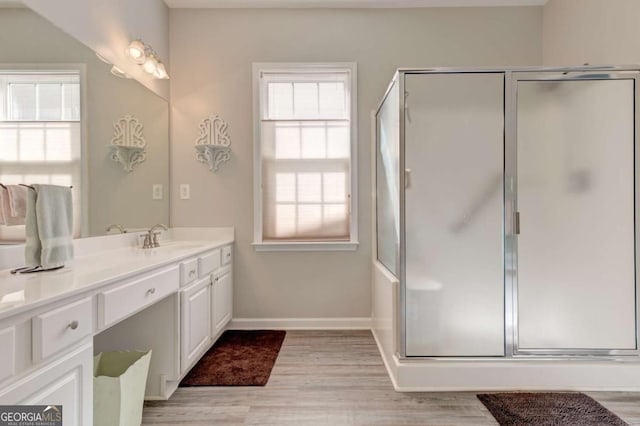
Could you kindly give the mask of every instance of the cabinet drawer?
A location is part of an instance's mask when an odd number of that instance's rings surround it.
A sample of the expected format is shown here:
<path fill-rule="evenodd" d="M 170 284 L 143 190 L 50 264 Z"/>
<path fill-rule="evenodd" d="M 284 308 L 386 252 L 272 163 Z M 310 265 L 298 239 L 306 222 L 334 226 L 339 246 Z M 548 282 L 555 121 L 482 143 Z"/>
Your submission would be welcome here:
<path fill-rule="evenodd" d="M 182 287 L 194 281 L 198 276 L 198 260 L 195 258 L 190 260 L 185 261 L 180 264 L 180 273 L 181 279 L 180 283 Z"/>
<path fill-rule="evenodd" d="M 34 362 L 38 362 L 92 334 L 93 330 L 93 326 L 92 303 L 91 298 L 86 298 L 34 317 L 32 321 L 33 332 L 32 336 L 33 354 L 32 353 Z"/>
<path fill-rule="evenodd" d="M 226 246 L 222 248 L 222 264 L 225 265 L 230 264 L 232 261 L 232 246 Z"/>
<path fill-rule="evenodd" d="M 209 274 L 220 267 L 221 262 L 220 255 L 220 248 L 210 252 L 199 256 L 198 259 L 198 267 L 199 277 L 203 277 Z"/>
<path fill-rule="evenodd" d="M 3 348 L 0 352 L 0 382 L 9 377 L 15 374 L 15 358 L 16 354 L 15 341 L 15 327 L 11 326 L 0 331 L 0 348 Z"/>
<path fill-rule="evenodd" d="M 137 312 L 176 291 L 179 287 L 179 266 L 175 266 L 146 276 L 99 294 L 98 297 L 99 318 L 100 328 L 106 327 Z"/>

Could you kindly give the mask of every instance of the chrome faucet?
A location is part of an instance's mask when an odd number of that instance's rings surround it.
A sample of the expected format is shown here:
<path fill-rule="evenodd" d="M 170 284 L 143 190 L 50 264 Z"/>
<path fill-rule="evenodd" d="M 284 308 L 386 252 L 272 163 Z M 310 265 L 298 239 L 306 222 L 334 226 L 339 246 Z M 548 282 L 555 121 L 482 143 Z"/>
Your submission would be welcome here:
<path fill-rule="evenodd" d="M 111 231 L 112 229 L 117 228 L 120 233 L 127 233 L 127 231 L 122 225 L 116 224 L 110 224 L 106 229 L 106 231 L 107 233 Z"/>
<path fill-rule="evenodd" d="M 156 236 L 160 234 L 160 232 L 156 232 L 156 228 L 162 228 L 165 230 L 169 229 L 166 225 L 162 224 L 157 224 L 152 227 L 147 232 L 144 239 L 143 245 L 143 249 L 159 247 L 159 243 Z"/>

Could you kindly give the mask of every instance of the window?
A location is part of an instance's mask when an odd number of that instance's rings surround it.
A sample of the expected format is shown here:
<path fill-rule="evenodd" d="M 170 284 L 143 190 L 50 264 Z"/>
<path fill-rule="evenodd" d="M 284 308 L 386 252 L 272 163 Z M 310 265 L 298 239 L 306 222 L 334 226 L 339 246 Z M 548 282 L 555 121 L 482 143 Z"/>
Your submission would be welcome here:
<path fill-rule="evenodd" d="M 355 155 L 356 137 L 356 64 L 254 64 L 255 179 L 254 194 L 255 221 L 254 228 L 254 244 L 258 250 L 354 250 L 357 244 Z"/>
<path fill-rule="evenodd" d="M 35 183 L 74 186 L 74 235 L 79 236 L 80 231 L 81 145 L 80 99 L 80 70 L 49 71 L 41 70 L 0 70 L 0 184 L 31 184 Z M 13 241 L 24 240 L 24 227 L 10 227 L 0 226 L 0 241 Z"/>

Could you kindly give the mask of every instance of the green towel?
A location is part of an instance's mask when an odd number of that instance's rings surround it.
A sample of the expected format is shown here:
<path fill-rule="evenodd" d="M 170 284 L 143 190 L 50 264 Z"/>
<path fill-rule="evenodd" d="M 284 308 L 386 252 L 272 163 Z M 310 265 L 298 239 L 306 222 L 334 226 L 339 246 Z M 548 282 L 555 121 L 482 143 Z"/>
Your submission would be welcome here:
<path fill-rule="evenodd" d="M 41 245 L 41 260 L 40 264 L 44 269 L 48 269 L 63 266 L 65 262 L 73 260 L 73 214 L 71 189 L 67 187 L 51 185 L 34 185 L 36 195 L 36 216 L 38 235 Z"/>
<path fill-rule="evenodd" d="M 34 190 L 28 190 L 26 197 L 26 205 L 25 232 L 26 236 L 25 253 L 25 264 L 29 267 L 35 267 L 41 265 L 41 249 L 42 249 L 38 233 L 38 225 L 36 217 L 36 203 L 37 195 Z"/>

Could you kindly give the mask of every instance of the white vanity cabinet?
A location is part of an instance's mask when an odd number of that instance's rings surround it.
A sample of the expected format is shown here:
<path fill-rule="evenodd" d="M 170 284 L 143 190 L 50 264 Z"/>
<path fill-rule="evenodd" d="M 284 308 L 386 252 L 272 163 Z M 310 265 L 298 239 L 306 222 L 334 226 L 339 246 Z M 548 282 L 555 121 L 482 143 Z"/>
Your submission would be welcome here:
<path fill-rule="evenodd" d="M 210 323 L 211 313 L 211 277 L 208 276 L 197 281 L 188 287 L 181 291 L 181 335 L 182 339 L 181 348 L 181 372 L 184 373 L 197 361 L 210 345 L 211 341 L 211 327 Z"/>
<path fill-rule="evenodd" d="M 201 278 L 180 290 L 181 308 L 181 371 L 183 375 L 201 358 L 220 335 L 230 321 L 232 316 L 233 293 L 232 278 L 231 245 L 220 248 L 197 256 L 197 262 L 190 260 L 184 261 L 183 265 L 198 265 L 196 269 Z M 187 266 L 183 266 L 182 270 L 188 270 Z"/>
<path fill-rule="evenodd" d="M 63 421 L 65 426 L 90 426 L 93 422 L 93 357 L 96 352 L 126 350 L 153 350 L 147 380 L 145 398 L 151 400 L 168 399 L 177 388 L 184 375 L 193 367 L 212 345 L 231 319 L 232 288 L 231 271 L 231 249 L 234 237 L 227 235 L 222 241 L 190 242 L 181 247 L 180 242 L 148 251 L 127 247 L 99 256 L 77 259 L 72 268 L 46 274 L 30 275 L 10 274 L 9 270 L 0 271 L 0 298 L 6 295 L 21 295 L 25 302 L 5 308 L 0 303 L 0 405 L 29 404 L 63 406 Z M 104 259 L 114 258 L 113 264 L 103 265 Z M 100 264 L 93 263 L 99 258 Z"/>

